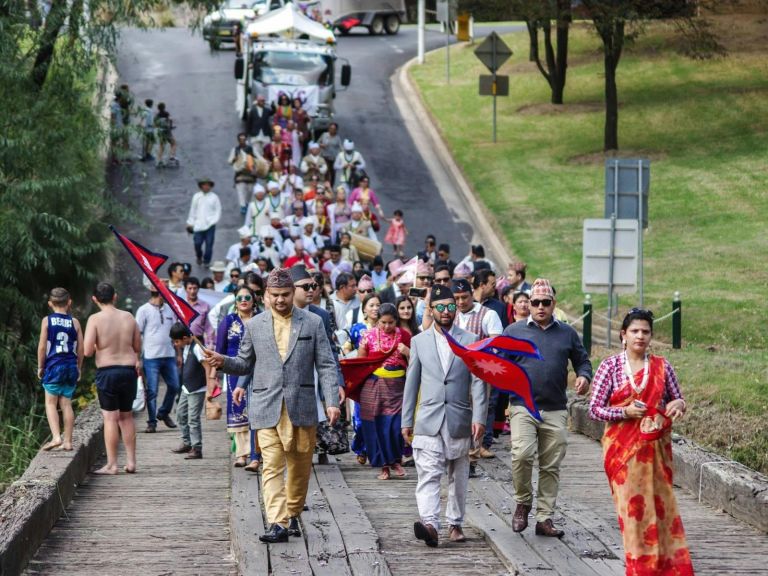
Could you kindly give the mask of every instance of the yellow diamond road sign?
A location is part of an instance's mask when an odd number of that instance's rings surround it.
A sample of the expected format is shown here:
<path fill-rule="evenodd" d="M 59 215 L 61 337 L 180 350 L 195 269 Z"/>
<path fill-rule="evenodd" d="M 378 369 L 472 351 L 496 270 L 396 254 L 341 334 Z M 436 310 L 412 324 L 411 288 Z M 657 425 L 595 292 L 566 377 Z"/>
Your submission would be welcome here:
<path fill-rule="evenodd" d="M 497 71 L 512 55 L 512 51 L 494 31 L 475 49 L 475 54 L 478 58 L 492 73 Z"/>

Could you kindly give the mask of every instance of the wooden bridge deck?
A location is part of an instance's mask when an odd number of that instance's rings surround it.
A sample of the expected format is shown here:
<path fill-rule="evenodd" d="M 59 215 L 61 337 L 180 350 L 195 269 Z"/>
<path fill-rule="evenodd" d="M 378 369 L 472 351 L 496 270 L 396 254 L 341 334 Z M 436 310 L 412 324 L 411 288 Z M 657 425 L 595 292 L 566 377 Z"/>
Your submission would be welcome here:
<path fill-rule="evenodd" d="M 79 489 L 65 516 L 61 518 L 28 567 L 27 574 L 126 575 L 221 575 L 392 576 L 426 573 L 494 576 L 502 574 L 584 576 L 620 576 L 623 572 L 621 538 L 602 465 L 599 444 L 574 433 L 561 474 L 561 497 L 555 522 L 567 532 L 561 541 L 534 536 L 532 527 L 519 536 L 510 527 L 514 504 L 506 436 L 494 447 L 499 457 L 481 462 L 481 477 L 471 480 L 466 531 L 469 541 L 464 545 L 448 543 L 443 529 L 439 549 L 429 549 L 413 538 L 412 525 L 417 518 L 414 494 L 415 470 L 411 468 L 407 479 L 381 482 L 369 466 L 359 466 L 351 455 L 340 456 L 333 465 L 315 465 L 307 501 L 309 509 L 302 516 L 303 535 L 284 544 L 266 546 L 256 540 L 265 530 L 259 476 L 231 467 L 229 444 L 224 433 L 224 420 L 204 423 L 205 459 L 191 462 L 168 451 L 179 443 L 178 431 L 159 427 L 157 435 L 138 434 L 139 473 L 112 477 L 91 476 Z M 768 575 L 768 536 L 698 502 L 693 495 L 678 490 L 678 498 L 697 574 L 728 575 L 737 574 Z"/>

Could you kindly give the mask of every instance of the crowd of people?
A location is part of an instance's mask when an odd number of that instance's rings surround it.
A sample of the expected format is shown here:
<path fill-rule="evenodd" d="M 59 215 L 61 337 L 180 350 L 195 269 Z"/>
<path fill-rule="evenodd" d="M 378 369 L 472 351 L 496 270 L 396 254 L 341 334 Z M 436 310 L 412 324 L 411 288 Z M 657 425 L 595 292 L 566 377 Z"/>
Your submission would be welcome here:
<path fill-rule="evenodd" d="M 193 238 L 198 263 L 212 274 L 201 280 L 192 275 L 193 265 L 175 261 L 168 268 L 167 286 L 199 312 L 191 326 L 175 322 L 170 307 L 151 284 L 149 298 L 129 321 L 115 306 L 114 287 L 102 282 L 93 296 L 101 311 L 88 321 L 83 346 L 69 350 L 69 370 L 47 368 L 59 333 L 80 344 L 79 326 L 68 321 L 68 294 L 51 292 L 52 315 L 43 322 L 40 353 L 42 382 L 54 398 L 66 397 L 49 374 L 77 375 L 84 356 L 96 354 L 98 395 L 104 411 L 108 462 L 98 473 L 116 474 L 118 428 L 128 448 L 127 473 L 137 470 L 129 398 L 121 384 L 142 373 L 147 391 L 147 433 L 155 433 L 158 421 L 176 428 L 171 415 L 175 400 L 182 441 L 174 451 L 189 459 L 203 459 L 201 418 L 205 401 L 225 391 L 227 430 L 234 438 L 234 466 L 261 473 L 269 531 L 259 539 L 276 544 L 301 533 L 300 521 L 314 451 L 321 465 L 328 462 L 317 428 L 337 429 L 348 421 L 358 464 L 372 467 L 379 481 L 406 476 L 411 465 L 417 473 L 415 537 L 434 547 L 439 543 L 441 477 L 448 476 L 447 535 L 451 542 L 465 542 L 463 526 L 467 487 L 480 459 L 497 457 L 492 448 L 497 436 L 509 433 L 516 506 L 512 521 L 514 532 L 525 531 L 535 502 L 536 535 L 562 538 L 564 532 L 554 522 L 561 464 L 567 449 L 567 390 L 569 365 L 575 374 L 575 392 L 584 396 L 592 386 L 591 417 L 609 422 L 604 443 L 606 468 L 624 536 L 628 573 L 642 573 L 643 566 L 667 566 L 677 574 L 693 573 L 672 489 L 670 425 L 687 410 L 673 369 L 665 359 L 647 354 L 654 321 L 649 311 L 632 309 L 621 328 L 625 351 L 602 362 L 593 381 L 592 365 L 579 336 L 557 305 L 555 288 L 546 277 L 526 282 L 527 264 L 517 261 L 502 268 L 488 258 L 482 245 L 472 245 L 467 256 L 455 262 L 449 245 L 429 233 L 413 258 L 404 254 L 407 231 L 400 209 L 388 220 L 365 171 L 366 161 L 350 140 L 341 140 L 336 125 L 312 142 L 301 103 L 283 98 L 269 108 L 260 96 L 250 111 L 248 126 L 228 155 L 243 224 L 223 260 L 212 261 L 215 230 L 222 208 L 211 179 L 200 178 L 186 225 Z M 543 358 L 513 357 L 529 376 L 540 418 L 529 412 L 521 399 L 485 384 L 451 351 L 449 339 L 463 345 L 503 335 L 533 342 Z M 391 224 L 384 240 L 393 247 L 386 263 L 378 236 L 382 219 Z M 52 449 L 71 447 L 71 431 L 60 435 L 57 416 Z M 156 406 L 160 375 L 168 388 L 161 406 Z M 539 480 L 535 499 L 531 473 L 537 460 Z M 349 366 L 371 368 L 355 380 Z M 116 342 L 113 353 L 103 342 Z"/>

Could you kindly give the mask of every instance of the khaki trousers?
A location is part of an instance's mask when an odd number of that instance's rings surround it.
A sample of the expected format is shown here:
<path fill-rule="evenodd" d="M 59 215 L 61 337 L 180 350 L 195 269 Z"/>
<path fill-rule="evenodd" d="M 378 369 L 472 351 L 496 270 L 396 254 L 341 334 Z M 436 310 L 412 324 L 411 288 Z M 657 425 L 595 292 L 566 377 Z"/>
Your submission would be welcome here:
<path fill-rule="evenodd" d="M 312 464 L 312 457 L 316 440 L 316 426 L 298 427 L 291 424 L 284 402 L 280 419 L 276 428 L 259 429 L 257 434 L 263 460 L 262 469 L 262 489 L 268 524 L 277 523 L 287 528 L 289 518 L 299 516 L 302 512 L 306 497 Z"/>
<path fill-rule="evenodd" d="M 538 452 L 539 474 L 536 513 L 537 523 L 553 517 L 559 488 L 559 469 L 567 449 L 567 411 L 541 411 L 543 422 L 534 419 L 525 408 L 518 406 L 510 406 L 510 415 L 512 471 L 516 503 L 533 505 L 533 492 L 531 479 L 534 459 Z"/>

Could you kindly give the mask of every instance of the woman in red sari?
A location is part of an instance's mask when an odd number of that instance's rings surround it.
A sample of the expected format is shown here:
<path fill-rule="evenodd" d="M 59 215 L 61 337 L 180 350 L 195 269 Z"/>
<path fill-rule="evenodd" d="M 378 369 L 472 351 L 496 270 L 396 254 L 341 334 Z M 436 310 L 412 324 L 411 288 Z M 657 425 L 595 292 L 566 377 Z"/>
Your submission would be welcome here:
<path fill-rule="evenodd" d="M 694 573 L 673 489 L 671 423 L 685 413 L 686 407 L 674 370 L 665 358 L 648 354 L 653 325 L 653 314 L 649 311 L 635 308 L 628 313 L 622 324 L 621 335 L 625 348 L 623 353 L 605 359 L 597 370 L 592 387 L 590 415 L 593 419 L 607 422 L 603 440 L 604 463 L 617 511 L 624 544 L 627 576 L 688 576 Z"/>

